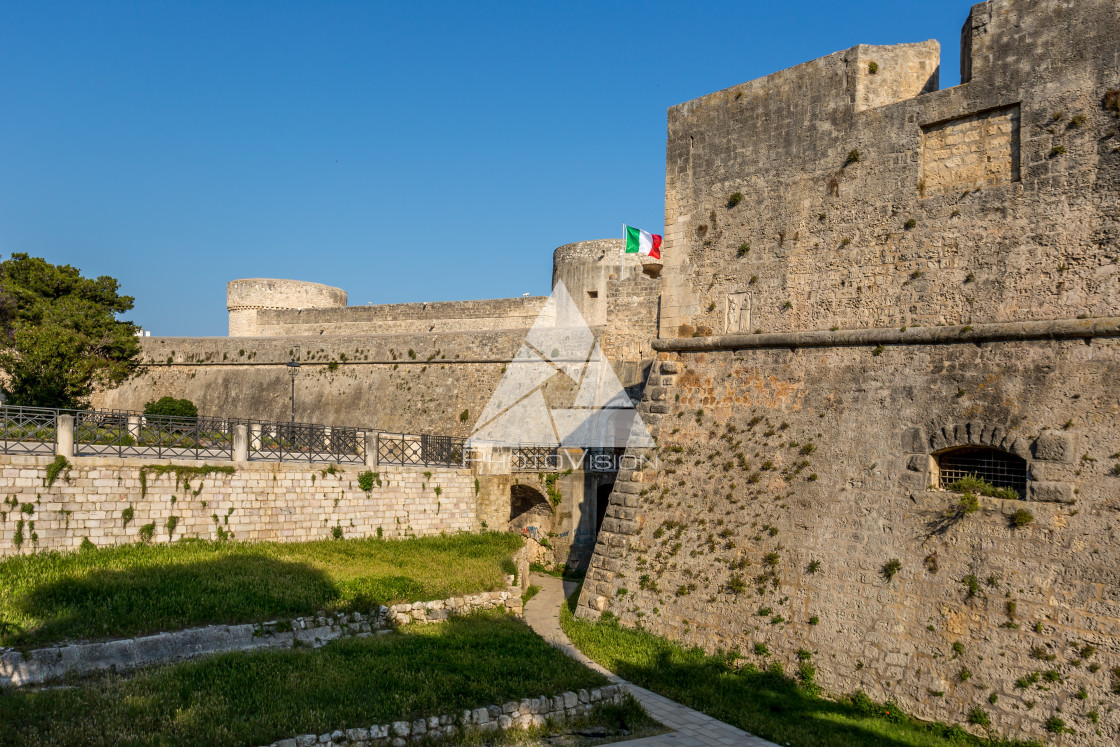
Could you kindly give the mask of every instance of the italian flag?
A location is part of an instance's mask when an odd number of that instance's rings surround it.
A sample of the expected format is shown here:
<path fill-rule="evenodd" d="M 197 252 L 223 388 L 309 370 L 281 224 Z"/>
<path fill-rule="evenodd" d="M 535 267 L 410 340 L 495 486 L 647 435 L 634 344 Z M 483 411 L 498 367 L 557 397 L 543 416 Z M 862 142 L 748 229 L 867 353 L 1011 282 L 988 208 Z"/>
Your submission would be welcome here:
<path fill-rule="evenodd" d="M 662 236 L 649 233 L 634 227 L 625 226 L 625 253 L 637 253 L 644 256 L 649 256 L 655 259 L 661 259 L 660 248 L 662 241 Z"/>

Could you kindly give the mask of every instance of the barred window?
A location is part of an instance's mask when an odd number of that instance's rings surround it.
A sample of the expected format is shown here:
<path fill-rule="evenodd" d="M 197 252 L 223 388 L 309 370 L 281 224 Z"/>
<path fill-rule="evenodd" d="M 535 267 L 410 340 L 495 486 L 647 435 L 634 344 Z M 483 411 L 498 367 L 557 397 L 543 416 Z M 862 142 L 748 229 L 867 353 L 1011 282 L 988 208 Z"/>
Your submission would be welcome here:
<path fill-rule="evenodd" d="M 975 476 L 983 479 L 997 488 L 1011 488 L 1022 496 L 1026 494 L 1027 473 L 1025 460 L 1012 454 L 994 448 L 969 446 L 953 449 L 935 456 L 938 469 L 939 486 L 945 488 L 957 481 L 969 476 Z"/>

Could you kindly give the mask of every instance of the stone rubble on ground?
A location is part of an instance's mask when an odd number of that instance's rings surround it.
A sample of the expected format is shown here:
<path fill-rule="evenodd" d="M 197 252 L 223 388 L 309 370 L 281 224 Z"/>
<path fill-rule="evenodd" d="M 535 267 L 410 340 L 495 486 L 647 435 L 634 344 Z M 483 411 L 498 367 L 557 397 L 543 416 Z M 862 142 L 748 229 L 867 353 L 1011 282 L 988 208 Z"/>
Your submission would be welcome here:
<path fill-rule="evenodd" d="M 267 747 L 400 747 L 411 742 L 439 741 L 451 738 L 465 730 L 492 732 L 543 727 L 550 722 L 556 724 L 589 714 L 594 705 L 621 702 L 628 693 L 623 685 L 610 685 L 599 688 L 570 691 L 551 697 L 528 698 L 463 711 L 457 714 L 447 714 L 408 721 L 404 720 L 364 728 L 354 728 L 318 734 L 306 734 L 274 742 Z"/>
<path fill-rule="evenodd" d="M 519 616 L 523 613 L 523 604 L 518 589 L 506 589 L 426 602 L 405 603 L 377 608 L 368 614 L 320 612 L 315 616 L 253 624 L 210 626 L 106 642 L 65 644 L 23 652 L 0 648 L 0 688 L 38 684 L 70 674 L 82 674 L 111 668 L 122 670 L 148 665 L 228 652 L 299 646 L 317 648 L 339 638 L 362 637 L 389 632 L 402 624 L 435 623 L 481 610 L 502 609 Z"/>

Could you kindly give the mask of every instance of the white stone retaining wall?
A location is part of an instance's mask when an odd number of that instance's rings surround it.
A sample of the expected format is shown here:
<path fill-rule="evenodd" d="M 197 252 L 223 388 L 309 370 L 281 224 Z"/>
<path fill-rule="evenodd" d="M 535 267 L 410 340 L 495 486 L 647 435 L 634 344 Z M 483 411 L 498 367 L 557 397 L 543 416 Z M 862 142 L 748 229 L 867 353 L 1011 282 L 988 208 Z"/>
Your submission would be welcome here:
<path fill-rule="evenodd" d="M 120 670 L 226 652 L 299 646 L 320 647 L 333 640 L 346 637 L 365 637 L 377 633 L 385 633 L 402 624 L 442 622 L 450 617 L 487 609 L 503 608 L 520 616 L 523 607 L 519 589 L 509 589 L 432 601 L 383 606 L 368 613 L 320 613 L 316 616 L 254 624 L 210 626 L 106 642 L 65 644 L 24 652 L 0 648 L 0 687 L 33 685 L 60 678 L 68 674 L 81 674 L 107 669 Z"/>
<path fill-rule="evenodd" d="M 381 466 L 377 473 L 380 480 L 368 493 L 359 488 L 358 475 L 367 468 L 356 465 L 335 466 L 301 463 L 165 460 L 107 457 L 71 457 L 71 466 L 48 487 L 46 471 L 53 457 L 0 455 L 0 502 L 0 539 L 0 556 L 47 550 L 77 550 L 85 538 L 99 547 L 138 542 L 144 525 L 153 525 L 152 542 L 165 543 L 188 537 L 214 539 L 229 535 L 238 540 L 302 541 L 330 539 L 337 531 L 347 538 L 381 535 L 390 538 L 478 530 L 474 476 L 468 469 Z M 233 474 L 213 473 L 203 477 L 188 477 L 186 485 L 173 474 L 154 474 L 151 467 L 170 465 L 186 467 L 215 466 L 235 468 Z M 141 483 L 141 470 L 146 469 L 146 490 Z M 132 519 L 125 522 L 125 510 L 132 508 Z"/>
<path fill-rule="evenodd" d="M 307 734 L 275 742 L 268 747 L 378 747 L 391 745 L 397 747 L 416 742 L 448 740 L 467 730 L 492 732 L 545 726 L 548 722 L 557 723 L 587 715 L 594 705 L 620 703 L 628 694 L 623 685 L 611 685 L 600 688 L 566 692 L 556 696 L 529 698 L 463 711 L 459 713 L 377 725 L 366 728 L 354 728 L 321 734 Z"/>

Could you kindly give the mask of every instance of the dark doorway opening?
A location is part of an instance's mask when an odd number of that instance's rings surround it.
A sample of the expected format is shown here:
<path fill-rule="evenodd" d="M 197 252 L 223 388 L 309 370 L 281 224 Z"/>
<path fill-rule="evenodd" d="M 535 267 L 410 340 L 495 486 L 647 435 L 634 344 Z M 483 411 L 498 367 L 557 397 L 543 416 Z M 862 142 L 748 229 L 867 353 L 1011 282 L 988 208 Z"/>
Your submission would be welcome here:
<path fill-rule="evenodd" d="M 511 486 L 510 519 L 510 529 L 520 530 L 530 526 L 546 529 L 551 525 L 552 509 L 546 497 L 538 491 L 528 486 L 519 484 Z"/>
<path fill-rule="evenodd" d="M 598 487 L 596 499 L 596 518 L 595 529 L 596 535 L 601 528 L 609 502 L 610 495 L 613 488 L 613 482 L 612 484 L 602 485 Z"/>

